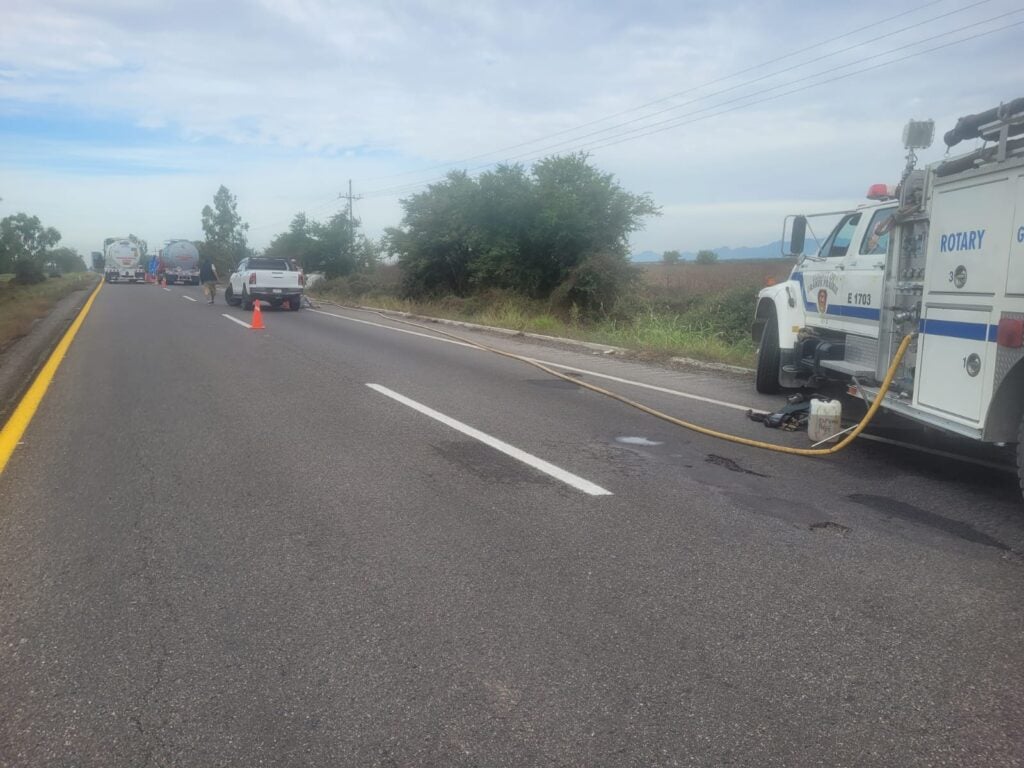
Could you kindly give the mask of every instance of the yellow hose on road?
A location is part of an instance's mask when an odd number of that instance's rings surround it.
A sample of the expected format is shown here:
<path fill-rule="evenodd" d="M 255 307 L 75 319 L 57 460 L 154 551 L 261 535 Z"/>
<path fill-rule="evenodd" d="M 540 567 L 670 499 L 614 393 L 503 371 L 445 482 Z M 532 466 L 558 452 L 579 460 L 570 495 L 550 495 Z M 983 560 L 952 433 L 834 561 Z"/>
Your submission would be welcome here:
<path fill-rule="evenodd" d="M 495 348 L 465 338 L 449 332 L 410 321 L 390 317 L 373 310 L 360 310 L 370 311 L 388 321 L 401 323 L 443 335 L 474 347 L 531 365 L 551 375 L 613 399 L 667 422 L 707 436 L 751 447 L 798 456 L 825 456 L 835 454 L 849 446 L 871 422 L 877 413 L 906 351 L 916 334 L 909 334 L 904 337 L 892 361 L 881 386 L 864 417 L 843 440 L 827 448 L 795 448 L 738 436 L 704 427 L 675 417 L 657 410 L 619 394 L 560 372 L 548 366 L 520 355 Z"/>

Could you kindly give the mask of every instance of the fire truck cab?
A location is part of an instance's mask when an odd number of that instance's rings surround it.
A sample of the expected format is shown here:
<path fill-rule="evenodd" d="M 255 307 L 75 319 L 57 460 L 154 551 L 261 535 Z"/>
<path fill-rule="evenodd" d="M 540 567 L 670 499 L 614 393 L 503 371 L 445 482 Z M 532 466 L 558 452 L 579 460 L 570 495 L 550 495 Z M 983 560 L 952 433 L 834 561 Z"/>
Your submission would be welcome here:
<path fill-rule="evenodd" d="M 787 217 L 790 253 L 798 259 L 788 280 L 760 291 L 751 331 L 759 346 L 756 379 L 757 391 L 772 393 L 788 387 L 815 387 L 840 380 L 853 393 L 873 401 L 904 336 L 914 336 L 882 403 L 884 410 L 977 441 L 1018 444 L 1018 466 L 1024 487 L 1024 327 L 1024 136 L 1024 97 L 978 114 L 965 116 L 944 137 L 948 148 L 968 139 L 981 139 L 979 149 L 917 169 L 914 150 L 931 145 L 932 121 L 909 123 L 903 137 L 909 159 L 898 186 L 874 185 L 868 191 L 870 202 L 854 210 L 826 214 L 841 218 L 813 256 L 803 253 L 809 215 Z"/>

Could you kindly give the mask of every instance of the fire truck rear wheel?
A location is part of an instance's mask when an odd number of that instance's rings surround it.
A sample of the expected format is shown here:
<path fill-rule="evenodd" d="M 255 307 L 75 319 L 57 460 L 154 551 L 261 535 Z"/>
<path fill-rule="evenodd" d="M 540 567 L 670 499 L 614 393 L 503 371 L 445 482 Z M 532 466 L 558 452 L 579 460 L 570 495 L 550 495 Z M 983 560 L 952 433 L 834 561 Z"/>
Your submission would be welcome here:
<path fill-rule="evenodd" d="M 755 383 L 758 392 L 766 394 L 778 394 L 781 390 L 779 375 L 781 362 L 780 355 L 778 325 L 774 308 L 771 308 L 765 321 L 757 356 L 757 363 Z"/>
<path fill-rule="evenodd" d="M 1018 440 L 1016 452 L 1018 478 L 1022 493 L 1024 496 L 1024 415 L 1022 415 L 1020 424 L 1018 430 Z"/>

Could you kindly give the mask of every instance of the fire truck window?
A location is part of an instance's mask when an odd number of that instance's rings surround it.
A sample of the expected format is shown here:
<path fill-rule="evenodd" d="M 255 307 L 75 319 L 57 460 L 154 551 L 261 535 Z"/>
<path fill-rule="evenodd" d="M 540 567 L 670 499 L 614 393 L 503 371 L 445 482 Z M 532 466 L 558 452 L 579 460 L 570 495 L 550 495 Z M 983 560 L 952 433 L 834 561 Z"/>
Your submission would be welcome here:
<path fill-rule="evenodd" d="M 889 237 L 894 221 L 895 208 L 888 208 L 876 211 L 873 216 L 860 249 L 860 254 L 864 255 L 879 254 L 884 254 L 888 252 Z"/>
<path fill-rule="evenodd" d="M 820 251 L 820 255 L 825 258 L 845 257 L 861 216 L 860 212 L 846 217 L 835 228 Z"/>

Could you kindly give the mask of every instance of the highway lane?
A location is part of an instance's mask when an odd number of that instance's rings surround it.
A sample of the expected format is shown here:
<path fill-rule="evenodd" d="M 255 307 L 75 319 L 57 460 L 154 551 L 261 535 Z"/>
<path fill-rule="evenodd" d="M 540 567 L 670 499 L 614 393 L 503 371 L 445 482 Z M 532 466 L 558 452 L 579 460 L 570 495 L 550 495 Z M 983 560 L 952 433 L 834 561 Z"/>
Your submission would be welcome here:
<path fill-rule="evenodd" d="M 858 446 L 838 460 L 812 462 L 732 446 L 688 433 L 508 359 L 391 330 L 380 317 L 339 311 L 377 326 L 311 313 L 266 312 L 267 331 L 247 331 L 221 315 L 249 319 L 239 310 L 188 301 L 198 290 L 106 285 L 0 484 L 0 681 L 0 765 L 87 765 L 1012 765 L 1021 763 L 1023 528 L 1008 477 L 883 446 Z M 487 336 L 488 342 L 581 368 L 759 405 L 738 379 L 661 372 L 641 365 Z M 591 497 L 369 388 L 377 383 L 599 485 L 612 495 Z M 805 445 L 806 436 L 770 433 L 731 410 L 646 389 L 643 402 L 723 428 Z M 640 436 L 655 446 L 618 442 Z"/>

